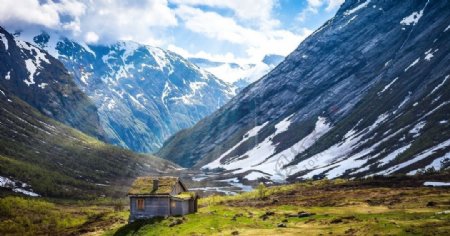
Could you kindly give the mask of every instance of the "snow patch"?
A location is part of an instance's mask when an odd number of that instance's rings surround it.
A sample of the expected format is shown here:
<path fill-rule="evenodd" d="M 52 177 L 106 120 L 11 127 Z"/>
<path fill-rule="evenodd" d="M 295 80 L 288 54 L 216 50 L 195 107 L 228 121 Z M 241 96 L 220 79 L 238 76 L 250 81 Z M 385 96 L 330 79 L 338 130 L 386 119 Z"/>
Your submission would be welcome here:
<path fill-rule="evenodd" d="M 409 65 L 404 71 L 406 72 L 407 71 L 414 66 L 420 61 L 420 57 L 418 58 Z"/>
<path fill-rule="evenodd" d="M 388 175 L 393 173 L 408 166 L 426 158 L 433 154 L 437 151 L 446 147 L 450 146 L 450 139 L 447 140 L 420 153 L 413 158 L 409 160 L 394 166 L 386 170 L 382 171 L 376 174 L 378 175 L 382 174 L 383 175 Z"/>
<path fill-rule="evenodd" d="M 420 134 L 420 132 L 426 124 L 426 122 L 424 121 L 422 121 L 420 122 L 413 127 L 409 132 L 410 133 L 414 135 L 413 137 L 418 137 Z"/>
<path fill-rule="evenodd" d="M 411 144 L 408 144 L 408 145 L 401 147 L 397 149 L 390 153 L 382 159 L 378 161 L 380 167 L 387 164 L 394 160 L 401 154 L 410 148 Z"/>
<path fill-rule="evenodd" d="M 443 164 L 444 161 L 449 162 L 450 162 L 450 152 L 449 152 L 444 155 L 444 156 L 437 158 L 434 160 L 428 165 L 423 168 L 422 168 L 418 170 L 414 170 L 408 173 L 408 175 L 412 175 L 416 174 L 419 170 L 423 170 L 423 171 L 427 170 L 431 168 L 435 170 L 440 170 L 444 167 Z"/>
<path fill-rule="evenodd" d="M 384 92 L 392 86 L 392 84 L 393 84 L 397 81 L 399 77 L 397 77 L 388 84 L 380 91 L 378 95 L 379 95 Z"/>
<path fill-rule="evenodd" d="M 41 83 L 37 86 L 40 87 L 38 88 L 45 89 L 48 84 L 46 83 Z"/>
<path fill-rule="evenodd" d="M 429 182 L 424 182 L 424 186 L 442 187 L 443 186 L 450 186 L 450 182 L 441 182 L 427 181 Z"/>
<path fill-rule="evenodd" d="M 450 29 L 450 25 L 448 25 L 444 30 L 444 32 L 446 32 Z"/>
<path fill-rule="evenodd" d="M 29 185 L 25 183 L 14 181 L 6 177 L 4 177 L 0 176 L 0 187 L 7 188 L 11 189 L 13 192 L 23 193 L 21 194 L 27 195 L 32 197 L 36 197 L 40 196 L 40 195 L 34 192 L 24 189 L 25 187 L 29 187 Z"/>
<path fill-rule="evenodd" d="M 1 33 L 0 34 L 0 41 L 2 41 L 5 47 L 5 51 L 8 51 L 9 46 L 9 42 L 5 35 Z"/>
<path fill-rule="evenodd" d="M 435 49 L 434 51 L 431 49 L 427 50 L 424 54 L 425 54 L 425 58 L 424 59 L 428 61 L 429 61 L 434 57 L 433 53 L 438 51 L 438 49 Z"/>
<path fill-rule="evenodd" d="M 450 75 L 447 75 L 442 82 L 435 87 L 431 92 L 430 95 L 434 93 L 435 92 L 445 84 L 447 80 L 450 76 Z"/>
<path fill-rule="evenodd" d="M 10 78 L 10 71 L 8 71 L 5 77 L 5 80 L 10 80 L 11 76 Z"/>
<path fill-rule="evenodd" d="M 414 12 L 408 16 L 402 19 L 402 22 L 401 20 L 400 24 L 405 25 L 410 25 L 412 24 L 413 26 L 416 25 L 422 16 L 423 14 L 423 8 L 422 10 L 418 12 Z"/>
<path fill-rule="evenodd" d="M 352 14 L 368 6 L 368 5 L 371 1 L 372 0 L 368 0 L 363 3 L 359 5 L 354 8 L 351 9 L 344 12 L 344 15 L 347 16 Z"/>
<path fill-rule="evenodd" d="M 40 49 L 30 44 L 25 42 L 18 39 L 16 39 L 16 43 L 17 45 L 21 50 L 24 55 L 26 51 L 34 58 L 30 58 L 27 54 L 26 57 L 30 59 L 25 59 L 25 64 L 27 69 L 29 73 L 29 78 L 24 80 L 24 81 L 27 85 L 28 86 L 35 84 L 34 77 L 36 74 L 37 69 L 41 69 L 42 67 L 42 63 L 44 62 L 48 64 L 50 64 L 50 62 L 46 57 L 45 53 Z"/>
<path fill-rule="evenodd" d="M 253 171 L 250 173 L 243 177 L 249 181 L 253 181 L 256 180 L 260 178 L 264 178 L 268 175 L 260 172 Z"/>

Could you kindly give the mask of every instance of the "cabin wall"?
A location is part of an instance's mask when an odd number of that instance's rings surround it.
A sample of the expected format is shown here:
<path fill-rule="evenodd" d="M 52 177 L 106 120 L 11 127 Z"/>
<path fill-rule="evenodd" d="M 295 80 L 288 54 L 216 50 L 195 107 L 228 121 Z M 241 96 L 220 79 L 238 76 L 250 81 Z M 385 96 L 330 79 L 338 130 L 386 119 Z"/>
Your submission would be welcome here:
<path fill-rule="evenodd" d="M 188 212 L 189 210 L 189 213 L 193 213 L 197 212 L 198 204 L 198 198 L 192 198 L 194 199 L 190 199 L 188 202 L 189 208 Z"/>
<path fill-rule="evenodd" d="M 176 200 L 172 199 L 171 202 L 171 211 L 172 215 L 184 215 L 189 213 L 189 201 L 187 200 Z"/>
<path fill-rule="evenodd" d="M 169 216 L 170 214 L 170 208 L 169 206 L 170 202 L 170 198 L 168 197 L 141 197 L 144 198 L 144 209 L 142 210 L 138 210 L 137 207 L 137 199 L 140 197 L 130 197 L 130 220 L 149 218 L 157 216 Z"/>

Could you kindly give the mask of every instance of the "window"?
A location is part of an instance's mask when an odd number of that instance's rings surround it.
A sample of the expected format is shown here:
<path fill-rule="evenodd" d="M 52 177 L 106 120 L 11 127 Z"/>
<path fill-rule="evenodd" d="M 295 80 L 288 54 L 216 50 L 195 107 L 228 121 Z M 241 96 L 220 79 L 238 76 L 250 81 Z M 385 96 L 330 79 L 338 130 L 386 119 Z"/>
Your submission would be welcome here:
<path fill-rule="evenodd" d="M 144 206 L 145 208 L 144 204 L 145 200 L 144 202 L 145 199 L 141 198 L 138 198 L 137 201 L 137 209 L 140 210 L 144 210 Z"/>

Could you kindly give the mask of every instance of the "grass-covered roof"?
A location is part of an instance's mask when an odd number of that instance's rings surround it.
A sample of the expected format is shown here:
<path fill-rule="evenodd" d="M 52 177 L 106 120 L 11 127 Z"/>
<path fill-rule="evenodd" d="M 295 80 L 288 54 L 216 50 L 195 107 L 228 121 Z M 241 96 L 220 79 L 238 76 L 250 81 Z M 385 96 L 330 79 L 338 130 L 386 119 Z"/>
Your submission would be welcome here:
<path fill-rule="evenodd" d="M 161 177 L 152 176 L 149 176 L 145 177 L 138 177 L 133 183 L 130 189 L 128 194 L 131 195 L 152 195 L 150 194 L 161 195 L 169 194 L 171 193 L 174 186 L 178 183 L 179 179 L 178 177 L 163 176 Z M 158 185 L 157 188 L 153 188 L 153 184 L 155 179 L 159 180 L 158 181 Z"/>
<path fill-rule="evenodd" d="M 194 192 L 183 192 L 179 194 L 174 196 L 175 197 L 185 200 L 194 199 L 196 197 L 196 193 Z"/>

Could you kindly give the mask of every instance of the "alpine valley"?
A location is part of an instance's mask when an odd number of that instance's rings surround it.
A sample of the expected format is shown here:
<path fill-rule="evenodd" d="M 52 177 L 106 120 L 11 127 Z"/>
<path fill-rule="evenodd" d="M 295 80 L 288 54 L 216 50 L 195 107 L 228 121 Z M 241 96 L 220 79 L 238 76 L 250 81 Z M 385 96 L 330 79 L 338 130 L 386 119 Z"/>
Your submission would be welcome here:
<path fill-rule="evenodd" d="M 15 2 L 0 0 L 0 235 L 339 235 L 448 235 L 450 224 L 450 3 L 446 0 L 318 0 L 314 1 L 242 0 L 205 1 L 191 0 L 156 0 L 140 1 L 118 0 L 91 1 L 79 0 L 23 0 Z M 160 45 L 194 57 L 185 58 L 169 50 L 144 44 L 160 38 L 165 40 Z M 132 38 L 139 42 L 120 40 Z"/>

